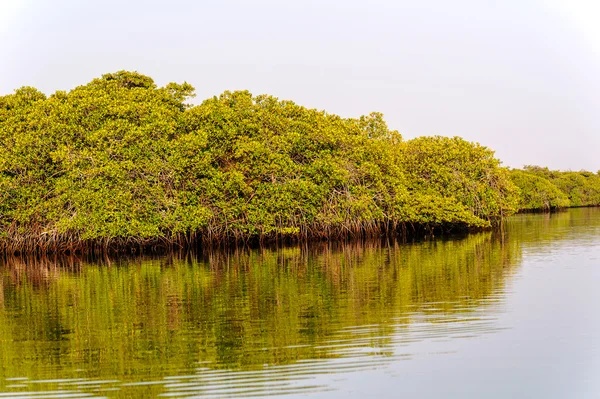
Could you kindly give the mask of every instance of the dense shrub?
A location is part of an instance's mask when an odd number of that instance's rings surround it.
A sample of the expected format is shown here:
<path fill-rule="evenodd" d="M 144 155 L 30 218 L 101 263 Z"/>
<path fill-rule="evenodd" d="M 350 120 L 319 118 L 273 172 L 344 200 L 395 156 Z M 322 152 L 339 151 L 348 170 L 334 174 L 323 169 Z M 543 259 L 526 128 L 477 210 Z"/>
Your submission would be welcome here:
<path fill-rule="evenodd" d="M 408 177 L 411 189 L 420 193 L 442 197 L 459 206 L 470 214 L 482 220 L 486 224 L 515 212 L 517 205 L 516 188 L 511 181 L 507 170 L 500 166 L 500 161 L 494 157 L 494 152 L 487 148 L 464 140 L 458 137 L 451 138 L 437 136 L 417 138 L 404 143 L 402 152 L 401 163 Z"/>
<path fill-rule="evenodd" d="M 105 75 L 69 92 L 59 91 L 49 97 L 27 86 L 0 98 L 0 246 L 7 251 L 53 251 L 158 244 L 285 239 L 331 238 L 438 229 L 485 227 L 518 210 L 518 190 L 491 150 L 458 138 L 424 137 L 404 142 L 399 133 L 388 128 L 381 114 L 374 113 L 358 118 L 344 118 L 264 95 L 254 96 L 245 91 L 227 92 L 192 107 L 186 103 L 195 90 L 187 83 L 158 87 L 151 78 L 137 73 L 123 71 Z M 598 194 L 576 179 L 569 195 L 586 201 Z"/>
<path fill-rule="evenodd" d="M 511 170 L 511 178 L 520 191 L 520 196 L 519 209 L 524 210 L 549 210 L 568 207 L 571 203 L 566 194 L 546 178 L 521 170 Z"/>
<path fill-rule="evenodd" d="M 528 173 L 545 179 L 555 186 L 566 195 L 569 201 L 569 206 L 575 207 L 580 206 L 596 206 L 600 205 L 600 175 L 585 171 L 576 172 L 570 171 L 552 171 L 545 167 L 533 166 L 525 166 L 524 170 Z"/>

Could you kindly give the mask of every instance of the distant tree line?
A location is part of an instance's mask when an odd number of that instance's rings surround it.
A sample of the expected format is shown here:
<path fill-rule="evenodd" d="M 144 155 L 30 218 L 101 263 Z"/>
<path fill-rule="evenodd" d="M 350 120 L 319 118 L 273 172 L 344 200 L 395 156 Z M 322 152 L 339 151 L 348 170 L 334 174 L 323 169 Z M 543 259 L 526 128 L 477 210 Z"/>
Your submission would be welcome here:
<path fill-rule="evenodd" d="M 265 95 L 253 96 L 247 91 L 226 92 L 193 107 L 186 103 L 195 91 L 188 83 L 158 87 L 151 78 L 137 73 L 123 71 L 105 75 L 73 90 L 48 96 L 28 86 L 0 98 L 0 249 L 11 252 L 83 251 L 142 247 L 259 241 L 321 239 L 415 233 L 489 227 L 520 209 L 541 209 L 600 204 L 600 176 L 586 172 L 555 172 L 533 166 L 521 171 L 505 169 L 489 148 L 457 138 L 423 137 L 406 141 L 395 131 L 388 128 L 381 114 L 374 113 L 358 118 L 344 118 Z"/>
<path fill-rule="evenodd" d="M 600 206 L 600 172 L 594 173 L 583 171 L 578 172 L 568 171 L 551 171 L 547 167 L 531 166 L 526 166 L 521 170 L 515 169 L 511 171 L 511 179 L 519 189 L 519 210 L 523 211 L 534 210 L 550 210 L 569 207 Z"/>

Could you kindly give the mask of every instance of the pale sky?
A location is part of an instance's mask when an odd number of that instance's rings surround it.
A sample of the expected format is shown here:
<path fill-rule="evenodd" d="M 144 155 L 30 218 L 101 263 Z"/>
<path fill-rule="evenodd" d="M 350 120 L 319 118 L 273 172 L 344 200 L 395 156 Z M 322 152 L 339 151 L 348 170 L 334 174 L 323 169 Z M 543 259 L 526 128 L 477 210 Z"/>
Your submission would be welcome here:
<path fill-rule="evenodd" d="M 300 1 L 266 0 L 162 1 L 0 0 L 0 94 L 7 94 L 24 85 L 33 86 L 48 94 L 82 85 L 103 74 L 125 69 L 152 76 L 158 84 L 187 81 L 196 87 L 197 102 L 227 90 L 248 89 L 254 94 L 268 94 L 347 117 L 356 117 L 374 111 L 383 112 L 390 127 L 401 132 L 406 139 L 424 135 L 460 136 L 492 148 L 505 165 L 515 167 L 533 163 L 555 169 L 600 170 L 600 11 L 600 2 L 581 0 L 438 0 Z"/>

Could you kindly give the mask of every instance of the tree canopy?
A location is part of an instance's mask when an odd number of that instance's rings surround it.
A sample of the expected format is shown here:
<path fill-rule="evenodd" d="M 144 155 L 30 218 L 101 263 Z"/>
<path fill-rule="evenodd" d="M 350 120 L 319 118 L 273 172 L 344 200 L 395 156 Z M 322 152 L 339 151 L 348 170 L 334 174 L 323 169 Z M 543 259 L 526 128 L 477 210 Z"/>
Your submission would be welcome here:
<path fill-rule="evenodd" d="M 194 94 L 194 88 L 187 83 L 158 87 L 151 78 L 135 72 L 122 71 L 105 75 L 68 92 L 60 91 L 48 96 L 28 86 L 0 98 L 0 246 L 7 251 L 58 251 L 154 244 L 321 238 L 374 235 L 438 229 L 487 227 L 520 208 L 529 209 L 536 201 L 519 197 L 532 184 L 553 185 L 567 194 L 570 205 L 599 203 L 598 175 L 568 174 L 542 176 L 546 171 L 508 172 L 489 148 L 457 138 L 425 137 L 404 141 L 398 131 L 390 130 L 379 112 L 355 118 L 345 118 L 266 95 L 254 96 L 246 91 L 226 92 L 192 107 L 187 102 Z M 567 206 L 560 193 L 551 186 L 548 192 L 555 202 L 540 202 L 540 208 Z"/>

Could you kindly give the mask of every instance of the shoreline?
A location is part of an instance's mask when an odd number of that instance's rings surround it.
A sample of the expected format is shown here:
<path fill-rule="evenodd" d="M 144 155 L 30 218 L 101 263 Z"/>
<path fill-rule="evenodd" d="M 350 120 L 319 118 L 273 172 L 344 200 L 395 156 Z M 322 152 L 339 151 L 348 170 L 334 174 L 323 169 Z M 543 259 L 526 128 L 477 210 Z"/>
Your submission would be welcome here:
<path fill-rule="evenodd" d="M 402 226 L 397 226 L 396 230 L 378 230 L 351 232 L 339 230 L 333 235 L 260 237 L 228 238 L 212 241 L 204 241 L 200 234 L 189 237 L 174 239 L 163 237 L 148 238 L 108 239 L 73 242 L 54 240 L 52 244 L 42 245 L 38 240 L 37 245 L 29 246 L 30 250 L 20 249 L 5 240 L 0 240 L 0 256 L 6 257 L 21 256 L 81 256 L 85 257 L 126 256 L 144 256 L 160 255 L 180 251 L 198 251 L 223 250 L 228 251 L 243 248 L 272 248 L 303 245 L 338 245 L 350 242 L 375 241 L 385 242 L 391 240 L 401 243 L 417 242 L 433 238 L 440 239 L 446 239 L 466 236 L 474 233 L 487 232 L 493 233 L 502 231 L 501 225 L 504 221 L 488 227 L 475 227 L 463 225 L 429 226 L 409 224 Z M 571 209 L 592 208 L 600 208 L 600 205 L 586 205 L 551 209 L 519 210 L 513 215 L 538 214 L 550 214 L 567 212 Z"/>

